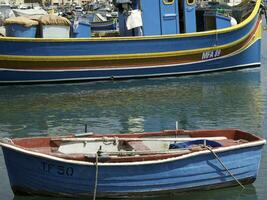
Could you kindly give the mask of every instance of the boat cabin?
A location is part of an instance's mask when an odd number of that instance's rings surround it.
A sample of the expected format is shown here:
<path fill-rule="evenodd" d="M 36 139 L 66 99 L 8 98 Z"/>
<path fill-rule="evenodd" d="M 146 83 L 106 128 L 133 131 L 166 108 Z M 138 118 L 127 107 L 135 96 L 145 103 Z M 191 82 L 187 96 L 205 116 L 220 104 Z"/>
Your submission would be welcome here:
<path fill-rule="evenodd" d="M 233 24 L 234 19 L 223 9 L 218 9 L 213 5 L 206 4 L 205 6 L 199 4 L 197 5 L 195 0 L 115 0 L 115 5 L 118 9 L 119 13 L 119 31 L 121 36 L 140 36 L 161 35 L 185 33 L 190 33 L 200 31 L 205 31 L 229 27 Z"/>
<path fill-rule="evenodd" d="M 104 33 L 102 36 L 145 36 L 162 35 L 186 33 L 200 32 L 224 28 L 237 24 L 236 18 L 242 18 L 238 15 L 234 17 L 232 10 L 229 6 L 225 10 L 221 4 L 214 2 L 196 2 L 196 0 L 113 0 L 114 9 L 118 11 L 118 18 L 99 23 L 91 22 L 87 14 L 79 16 L 74 15 L 70 21 L 66 20 L 59 16 L 51 15 L 41 16 L 41 18 L 48 18 L 54 26 L 52 31 L 49 30 L 46 37 L 59 37 L 63 38 L 74 37 L 85 37 L 98 36 L 98 34 L 92 34 L 100 31 Z M 9 29 L 13 30 L 16 25 L 17 28 L 18 22 L 14 22 L 15 25 L 6 22 L 7 36 L 16 37 L 28 37 L 23 33 L 15 33 L 17 34 L 10 33 Z M 38 35 L 37 32 L 44 32 L 45 24 L 40 23 L 40 19 L 34 16 L 33 20 L 39 21 L 39 24 L 36 29 L 42 31 L 36 31 L 36 37 L 44 37 L 46 34 Z M 27 27 L 19 27 L 19 31 L 21 29 L 29 31 L 30 27 L 26 26 Z M 64 27 L 60 24 L 55 24 L 53 23 L 64 20 Z M 116 29 L 117 25 L 118 20 L 118 29 Z M 15 19 L 11 19 L 12 23 Z M 20 22 L 18 26 L 22 26 Z M 238 22 L 243 21 L 239 19 Z"/>

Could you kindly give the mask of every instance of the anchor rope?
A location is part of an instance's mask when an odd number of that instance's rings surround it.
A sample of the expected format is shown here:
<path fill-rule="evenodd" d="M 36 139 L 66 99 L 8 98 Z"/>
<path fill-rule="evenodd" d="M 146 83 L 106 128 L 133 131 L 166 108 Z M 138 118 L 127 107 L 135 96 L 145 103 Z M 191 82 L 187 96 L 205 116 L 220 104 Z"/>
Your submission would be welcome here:
<path fill-rule="evenodd" d="M 98 153 L 97 151 L 96 156 L 95 167 L 96 165 L 95 169 L 96 167 L 95 178 L 95 182 L 93 196 L 93 200 L 97 199 L 96 198 L 97 191 L 98 177 Z"/>
<path fill-rule="evenodd" d="M 222 161 L 219 157 L 210 147 L 206 146 L 205 146 L 215 157 L 225 169 L 233 178 L 244 190 L 245 188 L 245 186 L 234 176 Z"/>

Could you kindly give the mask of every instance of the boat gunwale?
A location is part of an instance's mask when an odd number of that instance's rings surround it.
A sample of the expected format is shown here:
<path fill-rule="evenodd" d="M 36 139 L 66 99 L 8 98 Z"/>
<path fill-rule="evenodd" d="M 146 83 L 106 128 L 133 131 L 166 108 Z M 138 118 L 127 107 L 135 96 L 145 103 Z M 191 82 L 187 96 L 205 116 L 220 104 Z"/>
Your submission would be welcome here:
<path fill-rule="evenodd" d="M 8 37 L 0 37 L 0 42 L 3 41 L 9 41 L 30 42 L 92 42 L 119 41 L 131 41 L 148 40 L 169 39 L 182 38 L 191 37 L 195 37 L 219 34 L 226 33 L 241 29 L 242 28 L 252 21 L 257 14 L 261 4 L 261 0 L 257 0 L 257 1 L 252 12 L 251 13 L 245 20 L 238 24 L 234 26 L 221 29 L 217 30 L 218 29 L 214 30 L 199 32 L 188 33 L 176 34 L 165 35 L 149 36 L 143 36 L 121 37 L 112 37 L 90 38 L 30 38 Z"/>
<path fill-rule="evenodd" d="M 101 166 L 128 166 L 143 165 L 162 164 L 176 161 L 202 155 L 211 154 L 210 150 L 206 149 L 208 150 L 204 150 L 196 152 L 189 153 L 184 155 L 180 155 L 175 157 L 168 158 L 155 160 L 142 161 L 128 162 L 123 162 L 105 163 L 99 162 L 98 165 Z M 17 146 L 17 145 L 6 143 L 0 141 L 0 146 L 8 148 L 21 153 L 26 154 L 30 156 L 33 156 L 65 163 L 72 164 L 80 165 L 95 166 L 95 162 L 73 160 L 62 158 L 56 156 L 43 153 L 37 152 Z M 220 147 L 213 149 L 213 152 L 217 153 L 221 153 L 225 152 L 230 151 L 247 148 L 251 147 L 255 147 L 266 144 L 266 140 L 260 137 L 256 136 L 259 140 L 241 144 L 237 144 L 232 146 Z M 254 136 L 256 135 L 250 134 Z"/>
<path fill-rule="evenodd" d="M 251 32 L 250 30 L 247 34 L 235 41 L 221 45 L 209 47 L 193 49 L 161 52 L 149 53 L 122 54 L 116 55 L 118 54 L 104 55 L 90 55 L 68 56 L 36 56 L 14 55 L 0 55 L 0 60 L 17 61 L 46 61 L 51 62 L 61 60 L 62 62 L 71 61 L 93 61 L 106 60 L 110 61 L 117 60 L 126 60 L 133 59 L 131 60 L 140 59 L 155 58 L 162 57 L 162 58 L 166 57 L 181 56 L 185 55 L 192 54 L 202 53 L 208 51 L 221 50 L 233 47 L 247 40 L 248 40 L 241 48 L 235 51 L 223 56 L 213 58 L 208 61 L 215 60 L 234 55 L 248 48 L 252 43 L 257 34 L 259 27 L 262 23 L 262 20 L 256 21 Z M 204 62 L 208 60 L 200 60 L 202 61 L 191 62 L 193 63 Z M 131 67 L 132 70 L 136 67 Z M 66 71 L 64 70 L 57 70 L 60 71 Z M 0 68 L 1 70 L 6 68 Z M 119 67 L 114 69 L 120 69 Z M 44 71 L 42 70 L 36 70 L 39 71 Z M 56 70 L 50 70 L 53 71 L 58 71 Z M 255 39 L 260 39 L 259 37 Z M 142 68 L 147 68 L 146 66 Z M 101 70 L 106 70 L 105 68 Z M 178 64 L 173 64 L 176 65 Z"/>

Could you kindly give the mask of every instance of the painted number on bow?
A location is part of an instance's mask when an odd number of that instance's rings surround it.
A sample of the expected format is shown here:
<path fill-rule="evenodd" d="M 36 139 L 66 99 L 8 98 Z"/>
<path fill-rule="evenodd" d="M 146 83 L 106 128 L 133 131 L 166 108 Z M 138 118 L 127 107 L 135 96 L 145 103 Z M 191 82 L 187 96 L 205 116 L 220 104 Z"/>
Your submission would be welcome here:
<path fill-rule="evenodd" d="M 42 169 L 44 172 L 53 174 L 55 173 L 59 175 L 66 176 L 73 176 L 74 170 L 72 167 L 69 167 L 58 165 L 53 164 L 45 162 L 42 162 Z"/>
<path fill-rule="evenodd" d="M 202 55 L 202 60 L 210 59 L 218 57 L 221 55 L 221 51 L 219 48 L 218 50 L 203 52 Z"/>

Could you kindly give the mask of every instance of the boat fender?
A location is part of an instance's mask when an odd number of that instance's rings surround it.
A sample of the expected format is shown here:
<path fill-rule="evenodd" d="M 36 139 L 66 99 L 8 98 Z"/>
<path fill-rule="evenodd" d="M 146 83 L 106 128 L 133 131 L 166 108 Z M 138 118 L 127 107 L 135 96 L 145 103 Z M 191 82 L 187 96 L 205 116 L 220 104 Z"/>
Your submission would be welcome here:
<path fill-rule="evenodd" d="M 237 21 L 233 16 L 232 18 L 231 16 L 230 21 L 231 26 L 233 26 L 237 25 Z"/>

